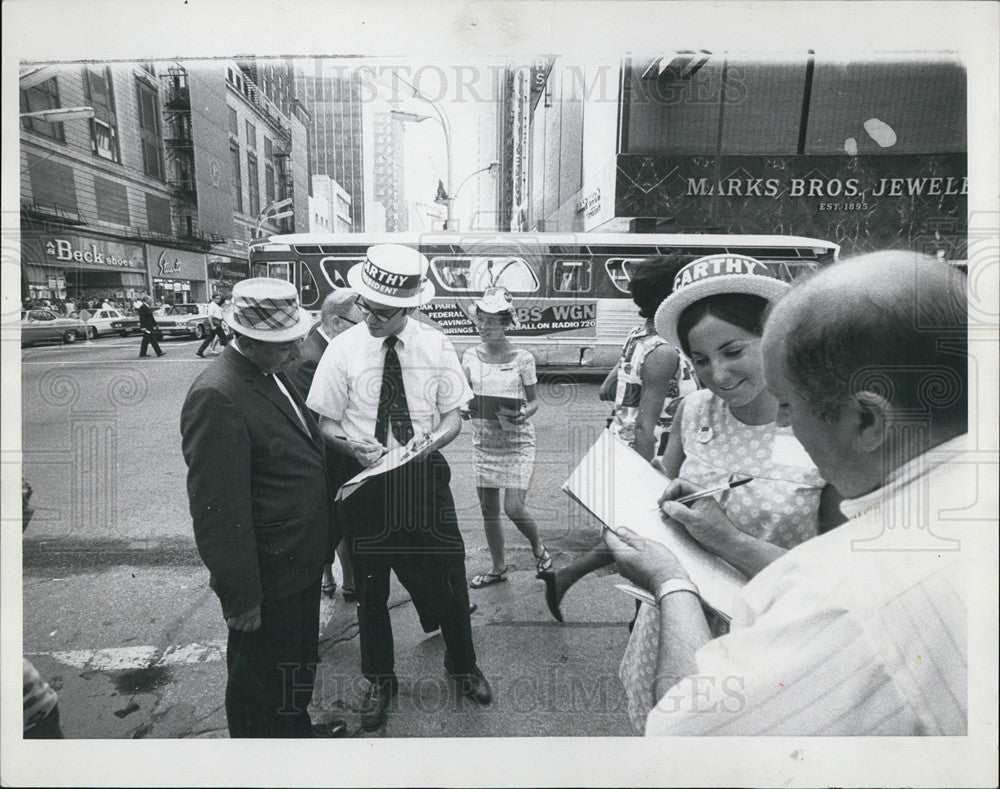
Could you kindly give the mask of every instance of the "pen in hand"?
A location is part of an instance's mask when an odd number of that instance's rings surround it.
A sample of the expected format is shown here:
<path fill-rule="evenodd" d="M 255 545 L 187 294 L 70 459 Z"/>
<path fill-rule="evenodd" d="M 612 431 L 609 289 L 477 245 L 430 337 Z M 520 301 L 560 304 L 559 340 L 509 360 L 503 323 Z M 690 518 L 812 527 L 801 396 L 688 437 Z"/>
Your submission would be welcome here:
<path fill-rule="evenodd" d="M 753 481 L 752 477 L 747 476 L 712 487 L 686 495 L 674 500 L 676 503 L 685 504 L 689 504 L 701 499 L 713 496 L 734 488 L 741 486 Z M 661 510 L 659 502 L 655 510 Z"/>

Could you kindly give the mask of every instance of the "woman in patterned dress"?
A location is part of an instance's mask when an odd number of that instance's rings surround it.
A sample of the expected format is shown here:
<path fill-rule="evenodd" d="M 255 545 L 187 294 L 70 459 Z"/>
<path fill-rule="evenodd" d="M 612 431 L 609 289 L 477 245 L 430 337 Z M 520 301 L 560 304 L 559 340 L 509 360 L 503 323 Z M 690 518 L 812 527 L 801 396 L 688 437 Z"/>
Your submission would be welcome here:
<path fill-rule="evenodd" d="M 653 320 L 658 307 L 672 291 L 674 279 L 681 267 L 679 260 L 655 255 L 629 269 L 629 290 L 644 322 L 627 335 L 619 362 L 610 372 L 599 391 L 601 400 L 614 400 L 614 409 L 608 424 L 609 431 L 644 458 L 658 466 L 658 457 L 664 450 L 672 419 L 681 397 L 699 388 L 691 363 L 676 346 L 668 343 L 656 333 Z M 560 603 L 567 591 L 584 576 L 613 562 L 613 558 L 600 540 L 596 546 L 559 569 L 540 572 L 540 577 L 546 584 L 546 603 L 554 618 L 563 622 Z"/>
<path fill-rule="evenodd" d="M 825 482 L 789 428 L 776 426 L 779 403 L 765 387 L 760 343 L 767 307 L 788 288 L 758 265 L 746 264 L 746 273 L 714 273 L 711 264 L 694 270 L 697 260 L 684 268 L 692 275 L 689 284 L 676 290 L 656 312 L 656 331 L 669 342 L 677 342 L 693 362 L 697 375 L 706 388 L 688 395 L 678 406 L 662 463 L 668 478 L 680 478 L 707 488 L 736 476 L 750 476 L 753 481 L 722 493 L 717 500 L 735 528 L 750 536 L 734 554 L 731 541 L 719 534 L 692 534 L 706 550 L 715 553 L 750 578 L 787 550 L 816 535 L 822 523 L 826 528 L 842 521 L 835 490 Z M 619 671 L 626 690 L 630 719 L 641 733 L 652 705 L 657 651 L 661 634 L 655 606 L 642 604 Z"/>
<path fill-rule="evenodd" d="M 506 336 L 506 330 L 514 321 L 513 307 L 508 294 L 504 288 L 488 288 L 474 306 L 474 316 L 483 343 L 466 350 L 461 362 L 476 396 L 470 413 L 474 426 L 473 445 L 477 491 L 484 520 L 484 526 L 492 561 L 492 570 L 472 577 L 470 587 L 477 588 L 505 581 L 508 567 L 505 562 L 503 533 L 500 515 L 500 489 L 504 490 L 503 510 L 531 545 L 538 573 L 552 568 L 552 560 L 539 538 L 537 524 L 524 503 L 534 465 L 535 453 L 535 430 L 528 420 L 538 410 L 537 383 L 534 357 L 527 351 L 514 347 Z"/>

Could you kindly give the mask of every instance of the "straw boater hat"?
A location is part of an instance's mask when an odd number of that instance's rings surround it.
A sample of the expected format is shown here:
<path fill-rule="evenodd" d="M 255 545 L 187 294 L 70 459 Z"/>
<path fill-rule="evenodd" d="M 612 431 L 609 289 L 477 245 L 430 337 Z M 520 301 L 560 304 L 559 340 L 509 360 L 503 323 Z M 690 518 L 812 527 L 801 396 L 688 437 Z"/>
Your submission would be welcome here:
<path fill-rule="evenodd" d="M 434 285 L 427 277 L 429 266 L 427 258 L 415 249 L 398 244 L 383 244 L 369 247 L 365 261 L 354 266 L 348 271 L 347 278 L 349 285 L 366 301 L 392 307 L 417 307 L 430 301 L 435 293 Z"/>
<path fill-rule="evenodd" d="M 680 316 L 687 307 L 706 297 L 719 294 L 744 293 L 759 296 L 773 303 L 782 297 L 790 286 L 775 276 L 764 263 L 746 256 L 734 254 L 718 254 L 699 258 L 684 266 L 675 277 L 673 291 L 658 308 L 654 320 L 657 333 L 673 345 L 679 347 L 681 343 L 677 334 L 677 324 Z"/>
<path fill-rule="evenodd" d="M 312 316 L 299 306 L 297 293 L 293 284 L 285 280 L 270 278 L 251 278 L 235 283 L 232 291 L 231 302 L 223 308 L 223 320 L 235 331 L 252 339 L 268 342 L 280 343 L 301 338 L 307 333 L 313 322 Z"/>

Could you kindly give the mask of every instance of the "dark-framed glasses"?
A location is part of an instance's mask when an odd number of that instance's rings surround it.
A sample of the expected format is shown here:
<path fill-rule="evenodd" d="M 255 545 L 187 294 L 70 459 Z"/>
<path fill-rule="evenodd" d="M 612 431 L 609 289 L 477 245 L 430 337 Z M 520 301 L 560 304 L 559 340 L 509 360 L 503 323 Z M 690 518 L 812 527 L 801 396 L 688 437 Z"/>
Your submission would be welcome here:
<path fill-rule="evenodd" d="M 358 298 L 355 303 L 361 312 L 365 317 L 372 316 L 378 321 L 382 323 L 388 322 L 404 311 L 405 308 L 386 309 L 382 308 L 374 308 L 362 299 Z"/>

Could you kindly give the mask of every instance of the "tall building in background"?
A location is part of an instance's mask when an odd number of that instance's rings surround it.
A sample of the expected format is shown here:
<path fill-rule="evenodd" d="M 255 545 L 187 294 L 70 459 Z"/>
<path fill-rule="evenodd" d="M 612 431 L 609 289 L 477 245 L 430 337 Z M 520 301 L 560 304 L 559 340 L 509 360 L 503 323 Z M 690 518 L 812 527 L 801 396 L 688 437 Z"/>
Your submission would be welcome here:
<path fill-rule="evenodd" d="M 774 62 L 699 51 L 605 63 L 560 59 L 509 77 L 504 138 L 509 147 L 506 199 L 522 212 L 525 230 L 802 235 L 836 242 L 844 256 L 884 248 L 909 247 L 955 260 L 965 259 L 967 244 L 967 78 L 963 64 L 946 55 L 851 62 L 807 53 Z M 523 169 L 527 163 L 526 201 Z"/>
<path fill-rule="evenodd" d="M 247 244 L 255 232 L 308 231 L 307 115 L 296 100 L 290 62 L 275 60 L 187 64 L 183 62 L 33 66 L 20 70 L 22 285 L 25 297 L 79 302 L 105 298 L 127 302 L 141 293 L 151 293 L 160 302 L 206 301 L 213 292 L 228 293 L 233 282 L 249 275 Z M 36 113 L 66 107 L 92 107 L 93 117 L 47 122 Z M 264 210 L 272 201 L 290 199 L 290 218 L 270 222 Z"/>
<path fill-rule="evenodd" d="M 405 167 L 403 122 L 395 118 L 387 111 L 374 111 L 373 116 L 374 123 L 373 158 L 373 197 L 385 208 L 385 231 L 390 232 L 403 232 L 409 228 L 409 212 L 405 196 Z"/>
<path fill-rule="evenodd" d="M 344 68 L 328 60 L 318 59 L 306 62 L 305 68 L 296 73 L 298 94 L 309 115 L 310 152 L 309 163 L 311 173 L 328 176 L 339 184 L 351 198 L 352 229 L 356 232 L 365 230 L 365 174 L 363 164 L 362 114 L 364 93 L 361 78 L 356 70 Z"/>

